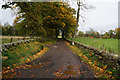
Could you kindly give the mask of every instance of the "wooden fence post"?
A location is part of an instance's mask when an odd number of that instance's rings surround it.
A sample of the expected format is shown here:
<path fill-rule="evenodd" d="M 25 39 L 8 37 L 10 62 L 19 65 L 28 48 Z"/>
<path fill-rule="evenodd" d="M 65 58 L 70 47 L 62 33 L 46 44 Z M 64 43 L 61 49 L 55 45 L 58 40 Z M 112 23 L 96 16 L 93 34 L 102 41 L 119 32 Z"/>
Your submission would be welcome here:
<path fill-rule="evenodd" d="M 12 43 L 13 38 L 11 37 L 10 43 Z"/>
<path fill-rule="evenodd" d="M 25 42 L 25 37 L 23 39 Z"/>

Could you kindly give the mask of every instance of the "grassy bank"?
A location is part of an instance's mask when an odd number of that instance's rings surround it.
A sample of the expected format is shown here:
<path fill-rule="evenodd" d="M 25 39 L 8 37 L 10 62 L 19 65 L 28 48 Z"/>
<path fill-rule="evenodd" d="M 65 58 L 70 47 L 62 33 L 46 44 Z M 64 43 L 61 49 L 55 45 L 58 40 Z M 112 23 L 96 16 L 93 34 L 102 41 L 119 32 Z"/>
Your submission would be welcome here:
<path fill-rule="evenodd" d="M 12 66 L 17 65 L 26 61 L 27 59 L 28 61 L 33 58 L 31 57 L 36 54 L 36 53 L 41 51 L 43 48 L 43 44 L 42 44 L 38 42 L 30 42 L 32 43 L 21 44 L 21 45 L 16 47 L 15 49 L 15 47 L 11 48 L 6 52 L 3 52 L 2 56 L 4 57 L 4 56 L 8 57 L 8 59 L 4 61 L 3 62 L 2 66 L 5 67 L 9 67 L 7 66 L 12 67 L 14 67 Z"/>
<path fill-rule="evenodd" d="M 70 45 L 70 43 L 66 42 L 67 44 L 72 50 L 76 55 L 81 56 L 79 57 L 83 60 L 81 61 L 84 62 L 90 66 L 88 67 L 92 67 L 90 68 L 94 71 L 96 79 L 97 78 L 106 78 L 111 79 L 120 78 L 119 75 L 120 75 L 119 71 L 119 67 L 118 70 L 111 68 L 110 67 L 110 66 L 104 64 L 104 60 L 100 61 L 99 58 L 99 56 L 97 56 L 93 53 L 89 54 L 90 53 L 86 51 L 79 48 L 74 45 L 75 46 Z"/>
<path fill-rule="evenodd" d="M 9 59 L 5 60 L 3 59 L 2 63 L 3 61 L 2 67 L 6 68 L 9 67 L 14 67 L 18 65 L 23 64 L 27 61 L 33 60 L 33 59 L 37 53 L 42 52 L 40 51 L 44 52 L 42 51 L 45 47 L 45 49 L 49 49 L 44 46 L 45 45 L 51 45 L 55 43 L 57 41 L 55 40 L 50 39 L 49 41 L 45 41 L 41 43 L 42 42 L 36 41 L 37 42 L 24 43 L 18 46 L 14 47 L 13 47 L 7 50 L 9 51 L 5 52 L 5 50 L 2 54 L 3 57 L 7 57 Z"/>
<path fill-rule="evenodd" d="M 96 48 L 103 49 L 108 50 L 106 51 L 112 52 L 118 54 L 120 54 L 118 51 L 118 39 L 97 39 L 91 38 L 93 39 L 89 38 L 85 38 L 87 39 L 81 38 L 83 39 L 79 38 L 75 38 L 75 41 L 88 45 Z"/>
<path fill-rule="evenodd" d="M 25 64 L 27 64 L 27 63 L 32 61 L 36 59 L 41 57 L 49 48 L 48 48 L 44 45 L 51 45 L 55 43 L 57 41 L 55 40 L 50 39 L 49 41 L 45 41 L 41 43 L 42 42 L 37 41 L 39 42 L 36 41 L 36 42 L 25 43 L 24 45 L 24 43 L 16 47 L 14 47 L 10 48 L 7 52 L 3 52 L 3 56 L 2 54 L 3 57 L 8 57 L 8 59 L 2 59 L 2 69 L 3 77 L 6 78 L 10 78 L 16 74 L 15 71 L 16 69 L 23 68 L 28 68 L 29 70 L 30 66 Z M 32 64 L 34 65 L 30 68 L 38 67 L 42 67 L 41 66 L 40 62 L 39 64 Z"/>

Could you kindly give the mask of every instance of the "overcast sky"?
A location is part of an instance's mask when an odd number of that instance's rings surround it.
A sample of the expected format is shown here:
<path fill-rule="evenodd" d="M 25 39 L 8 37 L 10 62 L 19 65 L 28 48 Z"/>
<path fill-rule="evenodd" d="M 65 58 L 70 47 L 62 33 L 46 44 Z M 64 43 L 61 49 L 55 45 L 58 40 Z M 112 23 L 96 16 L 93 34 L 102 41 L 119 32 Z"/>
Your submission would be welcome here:
<path fill-rule="evenodd" d="M 118 27 L 118 3 L 120 0 L 86 0 L 86 3 L 90 5 L 92 5 L 96 8 L 95 9 L 90 10 L 86 12 L 81 11 L 80 15 L 81 14 L 85 14 L 86 20 L 86 21 L 84 24 L 80 19 L 81 25 L 80 23 L 79 30 L 86 32 L 85 31 L 90 29 L 88 28 L 92 28 L 95 29 L 95 30 L 103 33 L 103 32 L 113 29 L 113 30 Z M 1 5 L 5 3 L 1 1 L 3 0 L 0 0 L 0 22 L 3 24 L 7 22 L 11 24 L 12 25 L 14 18 L 15 20 L 15 15 L 13 15 L 11 10 L 9 9 L 5 10 L 1 9 Z M 71 2 L 71 6 L 77 10 L 77 8 L 76 3 Z"/>
<path fill-rule="evenodd" d="M 83 12 L 83 11 L 79 14 L 83 14 L 84 13 L 86 18 L 86 22 L 84 23 L 81 22 L 81 19 L 80 21 L 81 23 L 79 27 L 79 30 L 85 31 L 89 29 L 90 28 L 92 28 L 102 33 L 104 32 L 112 29 L 113 30 L 118 27 L 118 3 L 120 0 L 86 0 L 87 4 L 92 5 L 96 8 L 88 11 L 89 12 Z M 75 5 L 73 3 L 72 6 L 73 7 L 77 9 Z"/>
<path fill-rule="evenodd" d="M 3 4 L 5 3 L 1 0 L 0 1 L 0 22 L 2 25 L 7 22 L 8 22 L 11 26 L 16 16 L 14 14 L 13 16 L 13 11 L 10 9 L 5 9 L 7 10 L 1 9 Z"/>

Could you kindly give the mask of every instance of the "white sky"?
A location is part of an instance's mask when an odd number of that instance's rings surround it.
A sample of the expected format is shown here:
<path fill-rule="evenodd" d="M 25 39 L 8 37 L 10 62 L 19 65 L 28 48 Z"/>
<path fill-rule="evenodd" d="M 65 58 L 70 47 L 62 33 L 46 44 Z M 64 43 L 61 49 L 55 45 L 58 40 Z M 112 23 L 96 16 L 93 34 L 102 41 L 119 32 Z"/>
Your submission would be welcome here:
<path fill-rule="evenodd" d="M 12 13 L 11 9 L 5 9 L 7 10 L 1 9 L 3 4 L 5 3 L 1 0 L 0 1 L 0 22 L 2 25 L 7 22 L 11 25 L 12 25 L 14 18 L 15 20 L 15 15 L 13 15 L 13 11 Z"/>
<path fill-rule="evenodd" d="M 113 30 L 118 27 L 118 3 L 120 0 L 86 0 L 87 4 L 92 5 L 96 8 L 91 10 L 90 10 L 87 12 L 83 12 L 79 13 L 82 14 L 84 13 L 86 18 L 86 22 L 84 23 L 82 23 L 82 26 L 80 23 L 79 30 L 84 31 L 89 30 L 89 28 L 92 28 L 102 33 L 111 29 L 113 29 Z M 77 6 L 73 4 L 72 3 L 72 7 L 76 8 L 77 10 Z M 80 21 L 81 23 L 81 20 Z"/>
<path fill-rule="evenodd" d="M 79 27 L 79 30 L 84 31 L 89 30 L 89 28 L 92 28 L 100 32 L 108 31 L 109 30 L 113 29 L 113 30 L 118 27 L 118 1 L 120 1 L 120 0 L 86 0 L 87 4 L 93 5 L 95 8 L 95 9 L 90 10 L 87 12 L 82 12 L 79 14 L 85 14 L 86 20 L 86 22 L 85 23 L 81 22 L 81 19 L 80 21 L 81 23 Z M 5 10 L 1 9 L 1 5 L 3 4 L 2 0 L 0 0 L 0 22 L 3 24 L 7 22 L 11 24 L 12 25 L 14 18 L 15 20 L 15 15 L 12 15 L 12 11 L 9 9 Z M 77 10 L 77 7 L 75 1 L 73 4 L 70 5 Z"/>

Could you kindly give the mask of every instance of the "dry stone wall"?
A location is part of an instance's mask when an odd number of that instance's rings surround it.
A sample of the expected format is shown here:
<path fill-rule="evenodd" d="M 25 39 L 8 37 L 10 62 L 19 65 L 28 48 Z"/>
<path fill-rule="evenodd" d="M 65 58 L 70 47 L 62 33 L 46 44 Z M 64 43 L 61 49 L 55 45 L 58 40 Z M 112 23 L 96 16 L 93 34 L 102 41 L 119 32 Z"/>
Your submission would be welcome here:
<path fill-rule="evenodd" d="M 10 43 L 1 44 L 0 46 L 0 50 L 1 54 L 3 51 L 7 51 L 8 48 L 9 50 L 9 48 L 18 46 L 23 43 L 35 42 L 34 41 L 36 40 L 34 39 L 30 39 L 28 40 L 23 40 L 17 41 Z"/>
<path fill-rule="evenodd" d="M 91 53 L 95 53 L 96 57 L 97 55 L 99 59 L 98 60 L 103 62 L 104 64 L 109 66 L 111 68 L 118 68 L 116 67 L 120 66 L 120 55 L 119 55 L 105 51 L 106 50 L 102 50 L 92 47 L 89 46 L 78 42 L 75 42 L 75 45 L 79 48 L 80 48 L 89 52 L 89 55 Z M 71 43 L 71 41 L 66 39 L 65 40 L 70 43 Z"/>

